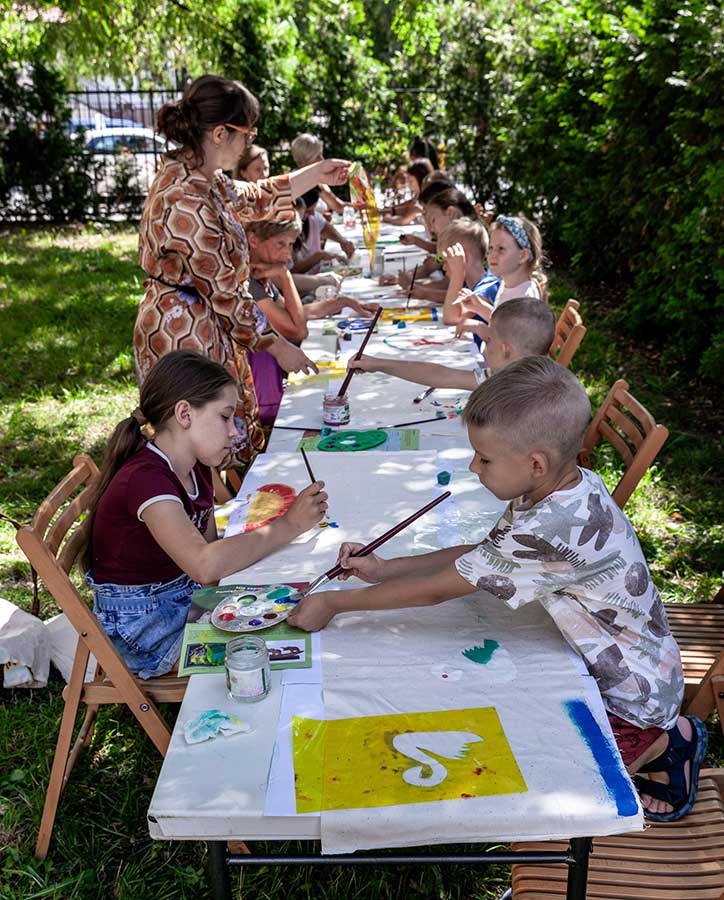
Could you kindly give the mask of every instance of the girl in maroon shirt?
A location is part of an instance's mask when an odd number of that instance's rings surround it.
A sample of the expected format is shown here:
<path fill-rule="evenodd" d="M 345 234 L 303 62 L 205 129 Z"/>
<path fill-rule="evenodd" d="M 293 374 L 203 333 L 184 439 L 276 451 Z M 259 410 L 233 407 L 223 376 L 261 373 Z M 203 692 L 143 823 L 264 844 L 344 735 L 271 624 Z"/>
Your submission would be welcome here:
<path fill-rule="evenodd" d="M 179 658 L 183 630 L 192 592 L 198 584 L 210 584 L 268 555 L 320 521 L 328 505 L 322 482 L 316 482 L 301 492 L 284 516 L 251 532 L 218 541 L 213 514 L 212 467 L 226 462 L 235 435 L 234 412 L 238 399 L 238 384 L 223 366 L 193 351 L 175 351 L 164 356 L 151 370 L 141 389 L 139 407 L 114 430 L 89 516 L 88 539 L 82 558 L 94 596 L 94 612 L 130 668 L 144 679 L 170 671 Z"/>

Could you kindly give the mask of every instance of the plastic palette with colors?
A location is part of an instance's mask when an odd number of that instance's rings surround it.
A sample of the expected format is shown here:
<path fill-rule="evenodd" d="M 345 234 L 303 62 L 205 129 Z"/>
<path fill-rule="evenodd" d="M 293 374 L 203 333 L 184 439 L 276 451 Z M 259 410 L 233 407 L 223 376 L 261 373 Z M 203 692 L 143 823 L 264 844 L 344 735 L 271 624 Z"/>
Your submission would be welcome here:
<path fill-rule="evenodd" d="M 270 627 L 286 619 L 289 613 L 296 605 L 300 598 L 298 590 L 290 585 L 270 585 L 266 586 L 240 586 L 238 592 L 224 598 L 212 612 L 211 621 L 213 625 L 222 630 L 232 632 L 246 632 L 259 630 Z"/>

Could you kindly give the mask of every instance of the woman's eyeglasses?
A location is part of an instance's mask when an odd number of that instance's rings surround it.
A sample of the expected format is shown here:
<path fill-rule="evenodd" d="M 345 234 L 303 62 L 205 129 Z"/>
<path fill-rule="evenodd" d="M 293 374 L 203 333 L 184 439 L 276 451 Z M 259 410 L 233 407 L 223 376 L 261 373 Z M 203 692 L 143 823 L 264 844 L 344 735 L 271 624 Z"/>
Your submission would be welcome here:
<path fill-rule="evenodd" d="M 245 135 L 249 144 L 253 143 L 257 136 L 257 129 L 253 128 L 248 128 L 234 125 L 230 123 L 226 123 L 224 127 L 236 131 Z"/>

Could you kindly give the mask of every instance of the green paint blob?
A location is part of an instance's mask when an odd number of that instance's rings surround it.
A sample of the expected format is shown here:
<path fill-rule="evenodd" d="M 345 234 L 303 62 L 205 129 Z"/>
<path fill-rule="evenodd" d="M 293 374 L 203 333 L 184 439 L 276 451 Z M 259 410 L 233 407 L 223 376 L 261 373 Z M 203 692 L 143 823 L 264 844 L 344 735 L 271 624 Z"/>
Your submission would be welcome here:
<path fill-rule="evenodd" d="M 291 589 L 287 587 L 279 587 L 268 593 L 267 598 L 271 600 L 275 600 L 287 597 L 291 593 Z"/>
<path fill-rule="evenodd" d="M 490 639 L 485 639 L 482 646 L 477 646 L 463 650 L 462 652 L 465 657 L 473 662 L 480 664 L 487 664 L 500 645 L 497 641 Z"/>

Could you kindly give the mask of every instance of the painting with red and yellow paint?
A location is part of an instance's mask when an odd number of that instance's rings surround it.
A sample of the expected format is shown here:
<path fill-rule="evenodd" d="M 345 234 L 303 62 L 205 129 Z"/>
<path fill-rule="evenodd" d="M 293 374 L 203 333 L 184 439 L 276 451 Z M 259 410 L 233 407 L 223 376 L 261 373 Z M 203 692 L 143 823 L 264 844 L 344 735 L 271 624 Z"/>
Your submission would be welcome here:
<path fill-rule="evenodd" d="M 380 229 L 380 215 L 375 196 L 364 168 L 359 162 L 354 162 L 350 167 L 350 174 L 349 178 L 351 203 L 358 212 L 362 226 L 364 243 L 369 254 L 370 270 L 374 263 L 375 251 Z"/>

